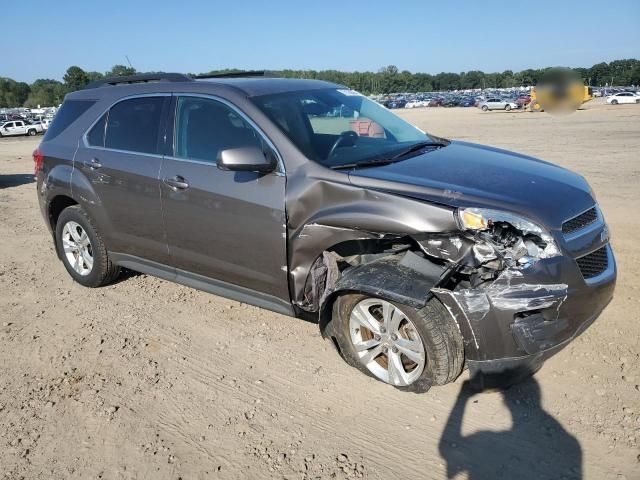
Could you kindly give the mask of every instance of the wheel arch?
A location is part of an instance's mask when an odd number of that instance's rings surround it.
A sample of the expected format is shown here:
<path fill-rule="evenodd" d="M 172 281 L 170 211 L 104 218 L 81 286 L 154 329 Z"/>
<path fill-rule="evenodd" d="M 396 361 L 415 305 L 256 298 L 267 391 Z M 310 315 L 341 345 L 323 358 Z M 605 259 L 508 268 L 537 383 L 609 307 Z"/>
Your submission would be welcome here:
<path fill-rule="evenodd" d="M 322 336 L 326 338 L 331 336 L 330 326 L 332 318 L 334 304 L 338 297 L 347 294 L 363 294 L 373 297 L 381 298 L 418 309 L 423 308 L 432 296 L 431 289 L 437 286 L 446 275 L 447 271 L 446 267 L 430 261 L 408 250 L 403 253 L 388 255 L 373 261 L 346 269 L 328 293 L 323 296 L 319 311 L 319 325 Z"/>
<path fill-rule="evenodd" d="M 69 207 L 74 205 L 78 205 L 79 203 L 69 195 L 63 194 L 58 194 L 51 199 L 48 204 L 47 211 L 47 217 L 52 230 L 55 232 L 57 224 L 58 219 L 63 210 Z"/>

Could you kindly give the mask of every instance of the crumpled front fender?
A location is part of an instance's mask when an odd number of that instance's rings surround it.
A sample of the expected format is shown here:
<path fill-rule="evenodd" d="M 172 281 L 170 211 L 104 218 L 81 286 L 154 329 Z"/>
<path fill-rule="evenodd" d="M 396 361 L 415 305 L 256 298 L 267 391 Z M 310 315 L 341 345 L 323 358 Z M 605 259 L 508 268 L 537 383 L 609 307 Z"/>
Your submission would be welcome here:
<path fill-rule="evenodd" d="M 320 313 L 320 326 L 322 334 L 325 335 L 325 328 L 329 322 L 331 315 L 331 309 L 336 297 L 345 293 L 359 293 L 382 298 L 418 309 L 423 308 L 431 296 L 430 290 L 438 284 L 445 273 L 446 268 L 424 259 L 409 250 L 403 254 L 391 255 L 369 263 L 352 267 L 344 271 L 339 279 L 324 297 Z"/>

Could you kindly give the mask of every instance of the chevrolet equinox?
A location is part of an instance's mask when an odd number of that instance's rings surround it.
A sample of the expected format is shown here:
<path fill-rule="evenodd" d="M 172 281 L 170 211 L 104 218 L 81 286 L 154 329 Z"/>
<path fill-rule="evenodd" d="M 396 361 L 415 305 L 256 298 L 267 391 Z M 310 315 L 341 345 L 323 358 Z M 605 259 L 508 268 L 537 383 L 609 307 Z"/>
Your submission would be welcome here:
<path fill-rule="evenodd" d="M 348 88 L 323 81 L 235 75 L 197 80 L 178 73 L 103 79 L 68 95 L 34 155 L 39 204 L 59 256 L 72 279 L 89 288 L 113 282 L 124 267 L 288 315 L 318 322 L 323 337 L 330 338 L 345 361 L 366 374 L 403 390 L 419 392 L 454 381 L 465 367 L 474 378 L 521 377 L 535 372 L 545 361 L 583 331 L 596 319 L 613 296 L 616 268 L 604 217 L 585 178 L 551 163 L 496 148 L 435 137 L 407 123 L 387 109 Z"/>

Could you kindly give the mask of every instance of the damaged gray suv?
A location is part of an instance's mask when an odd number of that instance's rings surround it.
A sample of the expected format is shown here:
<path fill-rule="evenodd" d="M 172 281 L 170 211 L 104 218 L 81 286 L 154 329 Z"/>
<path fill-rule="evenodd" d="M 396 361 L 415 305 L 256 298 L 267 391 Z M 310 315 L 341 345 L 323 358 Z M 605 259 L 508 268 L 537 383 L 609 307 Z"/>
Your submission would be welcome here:
<path fill-rule="evenodd" d="M 75 281 L 90 288 L 113 282 L 121 268 L 142 272 L 287 315 L 318 322 L 323 336 L 331 339 L 346 362 L 370 376 L 404 390 L 420 392 L 455 380 L 465 367 L 484 384 L 494 377 L 520 378 L 536 371 L 546 359 L 586 329 L 612 299 L 617 271 L 607 227 L 592 190 L 583 177 L 544 161 L 500 149 L 434 137 L 412 126 L 383 107 L 346 87 L 321 81 L 244 76 L 196 80 L 176 73 L 101 80 L 68 96 L 34 155 L 39 203 L 60 259 Z"/>

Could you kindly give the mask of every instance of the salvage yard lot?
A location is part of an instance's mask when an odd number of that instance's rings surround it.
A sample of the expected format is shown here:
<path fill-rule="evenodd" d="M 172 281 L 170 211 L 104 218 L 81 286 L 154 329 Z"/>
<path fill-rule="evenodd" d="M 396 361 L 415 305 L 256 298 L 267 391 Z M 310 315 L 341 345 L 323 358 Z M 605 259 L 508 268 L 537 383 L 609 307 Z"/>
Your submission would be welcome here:
<path fill-rule="evenodd" d="M 509 112 L 482 113 L 478 109 L 436 108 L 399 111 L 400 115 L 424 130 L 445 137 L 488 144 L 540 157 L 583 174 L 593 187 L 611 230 L 619 271 L 616 296 L 599 320 L 583 335 L 556 356 L 531 381 L 503 392 L 486 393 L 468 398 L 461 391 L 467 372 L 454 383 L 419 395 L 402 393 L 364 376 L 343 363 L 319 334 L 317 326 L 143 275 L 130 274 L 106 289 L 87 289 L 73 283 L 58 260 L 37 206 L 30 155 L 41 137 L 0 139 L 0 478 L 301 478 L 438 479 L 469 472 L 477 478 L 533 478 L 640 479 L 640 283 L 640 214 L 640 105 L 608 106 L 596 100 L 570 116 L 551 116 L 545 113 Z"/>

